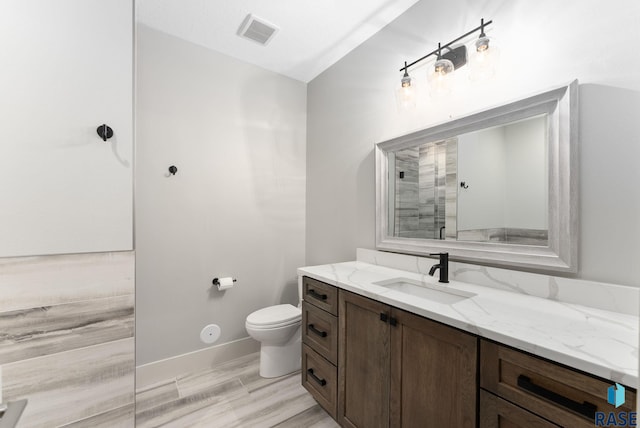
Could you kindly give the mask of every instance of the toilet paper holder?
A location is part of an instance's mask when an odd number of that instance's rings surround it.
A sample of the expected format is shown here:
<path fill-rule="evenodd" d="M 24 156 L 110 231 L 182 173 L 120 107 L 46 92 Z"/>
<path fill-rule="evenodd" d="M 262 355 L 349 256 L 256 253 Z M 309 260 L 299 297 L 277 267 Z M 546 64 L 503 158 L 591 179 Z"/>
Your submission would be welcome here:
<path fill-rule="evenodd" d="M 220 285 L 220 281 L 217 277 L 212 280 L 212 284 L 215 286 L 219 286 Z M 233 283 L 237 282 L 237 279 L 232 277 Z"/>

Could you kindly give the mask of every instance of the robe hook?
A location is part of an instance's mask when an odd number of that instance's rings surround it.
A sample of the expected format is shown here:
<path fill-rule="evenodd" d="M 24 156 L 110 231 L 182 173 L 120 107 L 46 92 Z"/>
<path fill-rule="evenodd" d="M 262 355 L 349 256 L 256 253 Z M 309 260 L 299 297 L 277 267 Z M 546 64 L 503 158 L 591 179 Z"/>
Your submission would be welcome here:
<path fill-rule="evenodd" d="M 109 139 L 113 137 L 114 134 L 113 129 L 105 124 L 103 124 L 96 129 L 97 133 L 103 140 L 105 142 Z"/>

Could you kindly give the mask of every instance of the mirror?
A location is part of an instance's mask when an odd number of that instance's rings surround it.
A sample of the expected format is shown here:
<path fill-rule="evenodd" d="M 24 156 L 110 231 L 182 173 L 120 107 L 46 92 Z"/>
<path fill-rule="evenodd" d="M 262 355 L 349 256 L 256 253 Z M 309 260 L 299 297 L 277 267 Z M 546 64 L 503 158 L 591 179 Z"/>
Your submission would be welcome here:
<path fill-rule="evenodd" d="M 398 237 L 433 239 L 447 239 L 486 242 L 503 242 L 533 245 L 547 245 L 548 230 L 547 225 L 548 173 L 547 162 L 547 115 L 539 115 L 497 126 L 466 133 L 441 141 L 427 141 L 419 145 L 389 153 L 389 234 Z"/>
<path fill-rule="evenodd" d="M 376 244 L 378 249 L 415 254 L 448 251 L 453 258 L 492 264 L 575 272 L 577 268 L 576 214 L 577 200 L 575 155 L 577 139 L 577 81 L 567 86 L 380 143 L 376 145 Z"/>

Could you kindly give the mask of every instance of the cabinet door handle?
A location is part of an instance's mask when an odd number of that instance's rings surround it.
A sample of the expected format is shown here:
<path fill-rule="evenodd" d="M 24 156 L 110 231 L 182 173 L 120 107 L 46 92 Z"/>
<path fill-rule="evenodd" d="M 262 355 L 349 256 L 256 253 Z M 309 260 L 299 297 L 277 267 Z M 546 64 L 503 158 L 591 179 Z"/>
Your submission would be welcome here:
<path fill-rule="evenodd" d="M 585 401 L 582 403 L 577 402 L 550 390 L 533 383 L 529 377 L 523 375 L 519 375 L 517 381 L 518 386 L 525 390 L 559 405 L 574 411 L 591 419 L 595 419 L 595 414 L 597 410 L 597 406 Z"/>
<path fill-rule="evenodd" d="M 325 386 L 327 382 L 326 381 L 325 379 L 319 378 L 319 377 L 315 375 L 314 370 L 311 368 L 310 367 L 307 371 L 308 373 L 311 377 L 314 380 L 319 384 L 322 386 Z"/>
<path fill-rule="evenodd" d="M 327 337 L 328 333 L 326 331 L 322 331 L 318 329 L 313 325 L 315 324 L 308 324 L 308 327 L 312 332 L 321 337 Z"/>
<path fill-rule="evenodd" d="M 397 324 L 397 319 L 393 317 L 390 317 L 389 322 L 390 325 L 392 326 L 396 326 Z"/>
<path fill-rule="evenodd" d="M 386 323 L 387 321 L 388 323 L 388 315 L 385 313 L 380 313 L 380 320 Z"/>
<path fill-rule="evenodd" d="M 327 300 L 328 297 L 327 294 L 321 294 L 317 292 L 313 289 L 308 289 L 307 294 L 308 294 L 315 298 L 322 300 Z"/>

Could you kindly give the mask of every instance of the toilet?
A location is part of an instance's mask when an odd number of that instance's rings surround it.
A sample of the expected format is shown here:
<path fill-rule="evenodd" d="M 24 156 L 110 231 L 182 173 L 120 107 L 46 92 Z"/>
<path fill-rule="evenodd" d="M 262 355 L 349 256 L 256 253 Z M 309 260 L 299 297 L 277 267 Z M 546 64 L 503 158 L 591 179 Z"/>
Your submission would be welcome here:
<path fill-rule="evenodd" d="M 260 354 L 260 376 L 266 378 L 279 377 L 299 370 L 301 366 L 301 305 L 300 300 L 298 307 L 288 304 L 283 304 L 271 306 L 253 312 L 247 316 L 245 326 L 247 333 L 254 339 L 261 343 Z M 298 296 L 302 296 L 301 289 L 302 278 L 298 278 Z"/>

